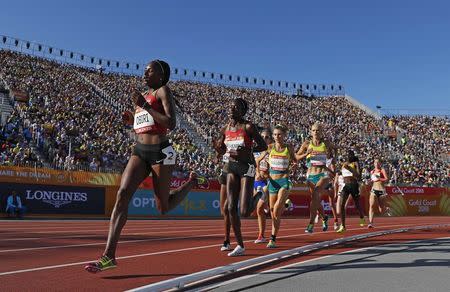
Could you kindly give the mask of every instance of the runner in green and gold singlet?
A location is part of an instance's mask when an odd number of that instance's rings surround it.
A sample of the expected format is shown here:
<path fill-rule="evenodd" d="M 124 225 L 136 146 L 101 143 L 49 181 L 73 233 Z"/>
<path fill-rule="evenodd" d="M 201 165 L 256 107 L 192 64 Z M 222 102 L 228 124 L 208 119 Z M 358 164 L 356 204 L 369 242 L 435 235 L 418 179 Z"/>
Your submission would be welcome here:
<path fill-rule="evenodd" d="M 322 218 L 322 230 L 325 231 L 328 229 L 328 216 L 324 215 L 323 211 L 320 207 L 320 195 L 330 183 L 330 174 L 334 175 L 333 171 L 326 164 L 333 164 L 334 157 L 336 157 L 335 148 L 332 143 L 324 139 L 323 134 L 323 126 L 319 123 L 315 123 L 311 128 L 312 140 L 306 140 L 296 154 L 296 158 L 299 160 L 306 158 L 306 163 L 308 168 L 307 175 L 307 182 L 309 186 L 312 198 L 310 208 L 310 221 L 305 231 L 312 234 L 314 225 L 314 219 L 318 210 Z"/>

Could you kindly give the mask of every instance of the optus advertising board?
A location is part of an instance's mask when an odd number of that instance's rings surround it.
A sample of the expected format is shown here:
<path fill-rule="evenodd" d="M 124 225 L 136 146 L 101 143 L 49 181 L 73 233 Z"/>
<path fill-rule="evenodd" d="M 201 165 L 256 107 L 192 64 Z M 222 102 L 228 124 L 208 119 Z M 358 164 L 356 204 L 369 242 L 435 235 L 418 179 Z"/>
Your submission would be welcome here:
<path fill-rule="evenodd" d="M 209 217 L 220 216 L 220 209 L 219 192 L 213 192 L 191 191 L 180 204 L 168 213 L 167 215 L 180 216 L 202 216 Z M 133 196 L 129 204 L 128 211 L 129 209 L 129 215 L 141 215 L 156 216 L 161 215 L 157 207 L 157 202 L 155 198 L 153 190 L 145 189 L 138 189 Z"/>

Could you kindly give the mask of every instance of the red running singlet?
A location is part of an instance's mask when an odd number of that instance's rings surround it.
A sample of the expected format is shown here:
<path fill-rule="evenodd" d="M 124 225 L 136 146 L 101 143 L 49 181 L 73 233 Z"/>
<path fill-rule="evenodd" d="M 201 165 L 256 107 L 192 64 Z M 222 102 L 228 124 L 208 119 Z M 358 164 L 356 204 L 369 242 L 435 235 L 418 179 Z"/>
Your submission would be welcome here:
<path fill-rule="evenodd" d="M 137 106 L 134 117 L 134 123 L 133 128 L 137 134 L 154 134 L 165 135 L 167 132 L 167 128 L 163 126 L 154 120 L 152 116 L 145 110 Z M 145 97 L 146 100 L 150 105 L 152 109 L 162 114 L 165 114 L 161 101 L 158 101 L 155 96 L 151 94 L 147 94 Z"/>

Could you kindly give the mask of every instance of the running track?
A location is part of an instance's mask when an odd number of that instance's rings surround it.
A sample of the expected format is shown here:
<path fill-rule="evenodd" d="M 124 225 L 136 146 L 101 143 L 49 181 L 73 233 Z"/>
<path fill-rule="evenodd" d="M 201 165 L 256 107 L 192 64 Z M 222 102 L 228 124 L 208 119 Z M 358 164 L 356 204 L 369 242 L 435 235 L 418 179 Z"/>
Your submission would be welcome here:
<path fill-rule="evenodd" d="M 333 231 L 321 232 L 317 226 L 314 234 L 305 234 L 306 219 L 285 219 L 282 223 L 281 231 L 277 239 L 278 249 L 270 250 L 263 245 L 253 244 L 257 231 L 257 221 L 252 219 L 242 221 L 242 227 L 246 248 L 246 256 L 230 258 L 218 250 L 223 240 L 222 220 L 151 220 L 129 221 L 124 229 L 117 253 L 118 261 L 118 268 L 97 274 L 89 274 L 82 269 L 85 263 L 96 260 L 103 250 L 108 228 L 108 221 L 0 221 L 0 291 L 51 291 L 60 290 L 121 291 L 180 276 L 283 250 L 331 239 L 374 231 L 393 229 L 403 227 L 450 223 L 450 217 L 390 217 L 377 219 L 376 229 L 370 230 L 359 227 L 356 219 L 350 217 L 345 235 L 338 235 Z M 450 227 L 388 235 L 330 248 L 251 270 L 253 272 L 291 263 L 362 247 L 393 242 L 411 241 L 415 239 L 438 238 L 450 235 Z"/>

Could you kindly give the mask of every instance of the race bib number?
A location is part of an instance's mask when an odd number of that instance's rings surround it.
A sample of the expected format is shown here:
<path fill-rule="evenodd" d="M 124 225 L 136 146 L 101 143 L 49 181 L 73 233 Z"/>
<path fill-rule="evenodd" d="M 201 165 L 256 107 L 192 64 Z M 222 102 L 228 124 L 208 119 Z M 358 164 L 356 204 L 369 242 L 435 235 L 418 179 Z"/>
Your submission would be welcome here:
<path fill-rule="evenodd" d="M 342 176 L 345 177 L 352 177 L 353 175 L 353 173 L 347 169 L 345 168 L 343 168 L 342 171 Z"/>
<path fill-rule="evenodd" d="M 259 169 L 262 171 L 267 171 L 269 167 L 268 163 L 266 159 L 265 159 L 261 161 L 260 161 L 259 165 Z"/>
<path fill-rule="evenodd" d="M 133 126 L 134 130 L 137 130 L 150 128 L 155 125 L 155 123 L 153 117 L 146 111 L 144 110 L 138 111 L 140 112 L 135 113 L 134 122 Z"/>
<path fill-rule="evenodd" d="M 229 163 L 230 153 L 228 152 L 232 151 L 236 151 L 239 147 L 243 147 L 245 145 L 243 139 L 239 139 L 235 140 L 227 140 L 223 143 L 226 145 L 227 151 L 223 156 L 223 162 L 227 163 L 228 161 Z"/>
<path fill-rule="evenodd" d="M 283 156 L 277 157 L 279 156 L 272 156 L 269 161 L 271 169 L 274 170 L 280 171 L 284 171 L 288 169 L 289 165 L 289 161 L 287 157 Z"/>
<path fill-rule="evenodd" d="M 243 176 L 251 177 L 255 177 L 256 172 L 256 168 L 253 164 L 249 164 L 249 167 L 247 173 Z"/>
<path fill-rule="evenodd" d="M 229 153 L 225 153 L 222 158 L 222 161 L 226 163 L 230 162 L 229 161 L 230 155 Z"/>
<path fill-rule="evenodd" d="M 229 140 L 225 141 L 225 144 L 227 148 L 227 151 L 233 150 L 237 150 L 240 146 L 243 147 L 245 146 L 244 140 L 243 139 L 239 139 L 237 140 Z"/>
<path fill-rule="evenodd" d="M 163 165 L 174 165 L 176 161 L 176 153 L 172 146 L 173 145 L 171 145 L 161 150 L 162 153 L 166 155 L 166 157 L 163 161 Z"/>
<path fill-rule="evenodd" d="M 320 155 L 315 155 L 311 157 L 310 161 L 312 166 L 325 166 L 327 162 L 327 156 L 323 154 L 322 155 L 318 154 Z"/>

